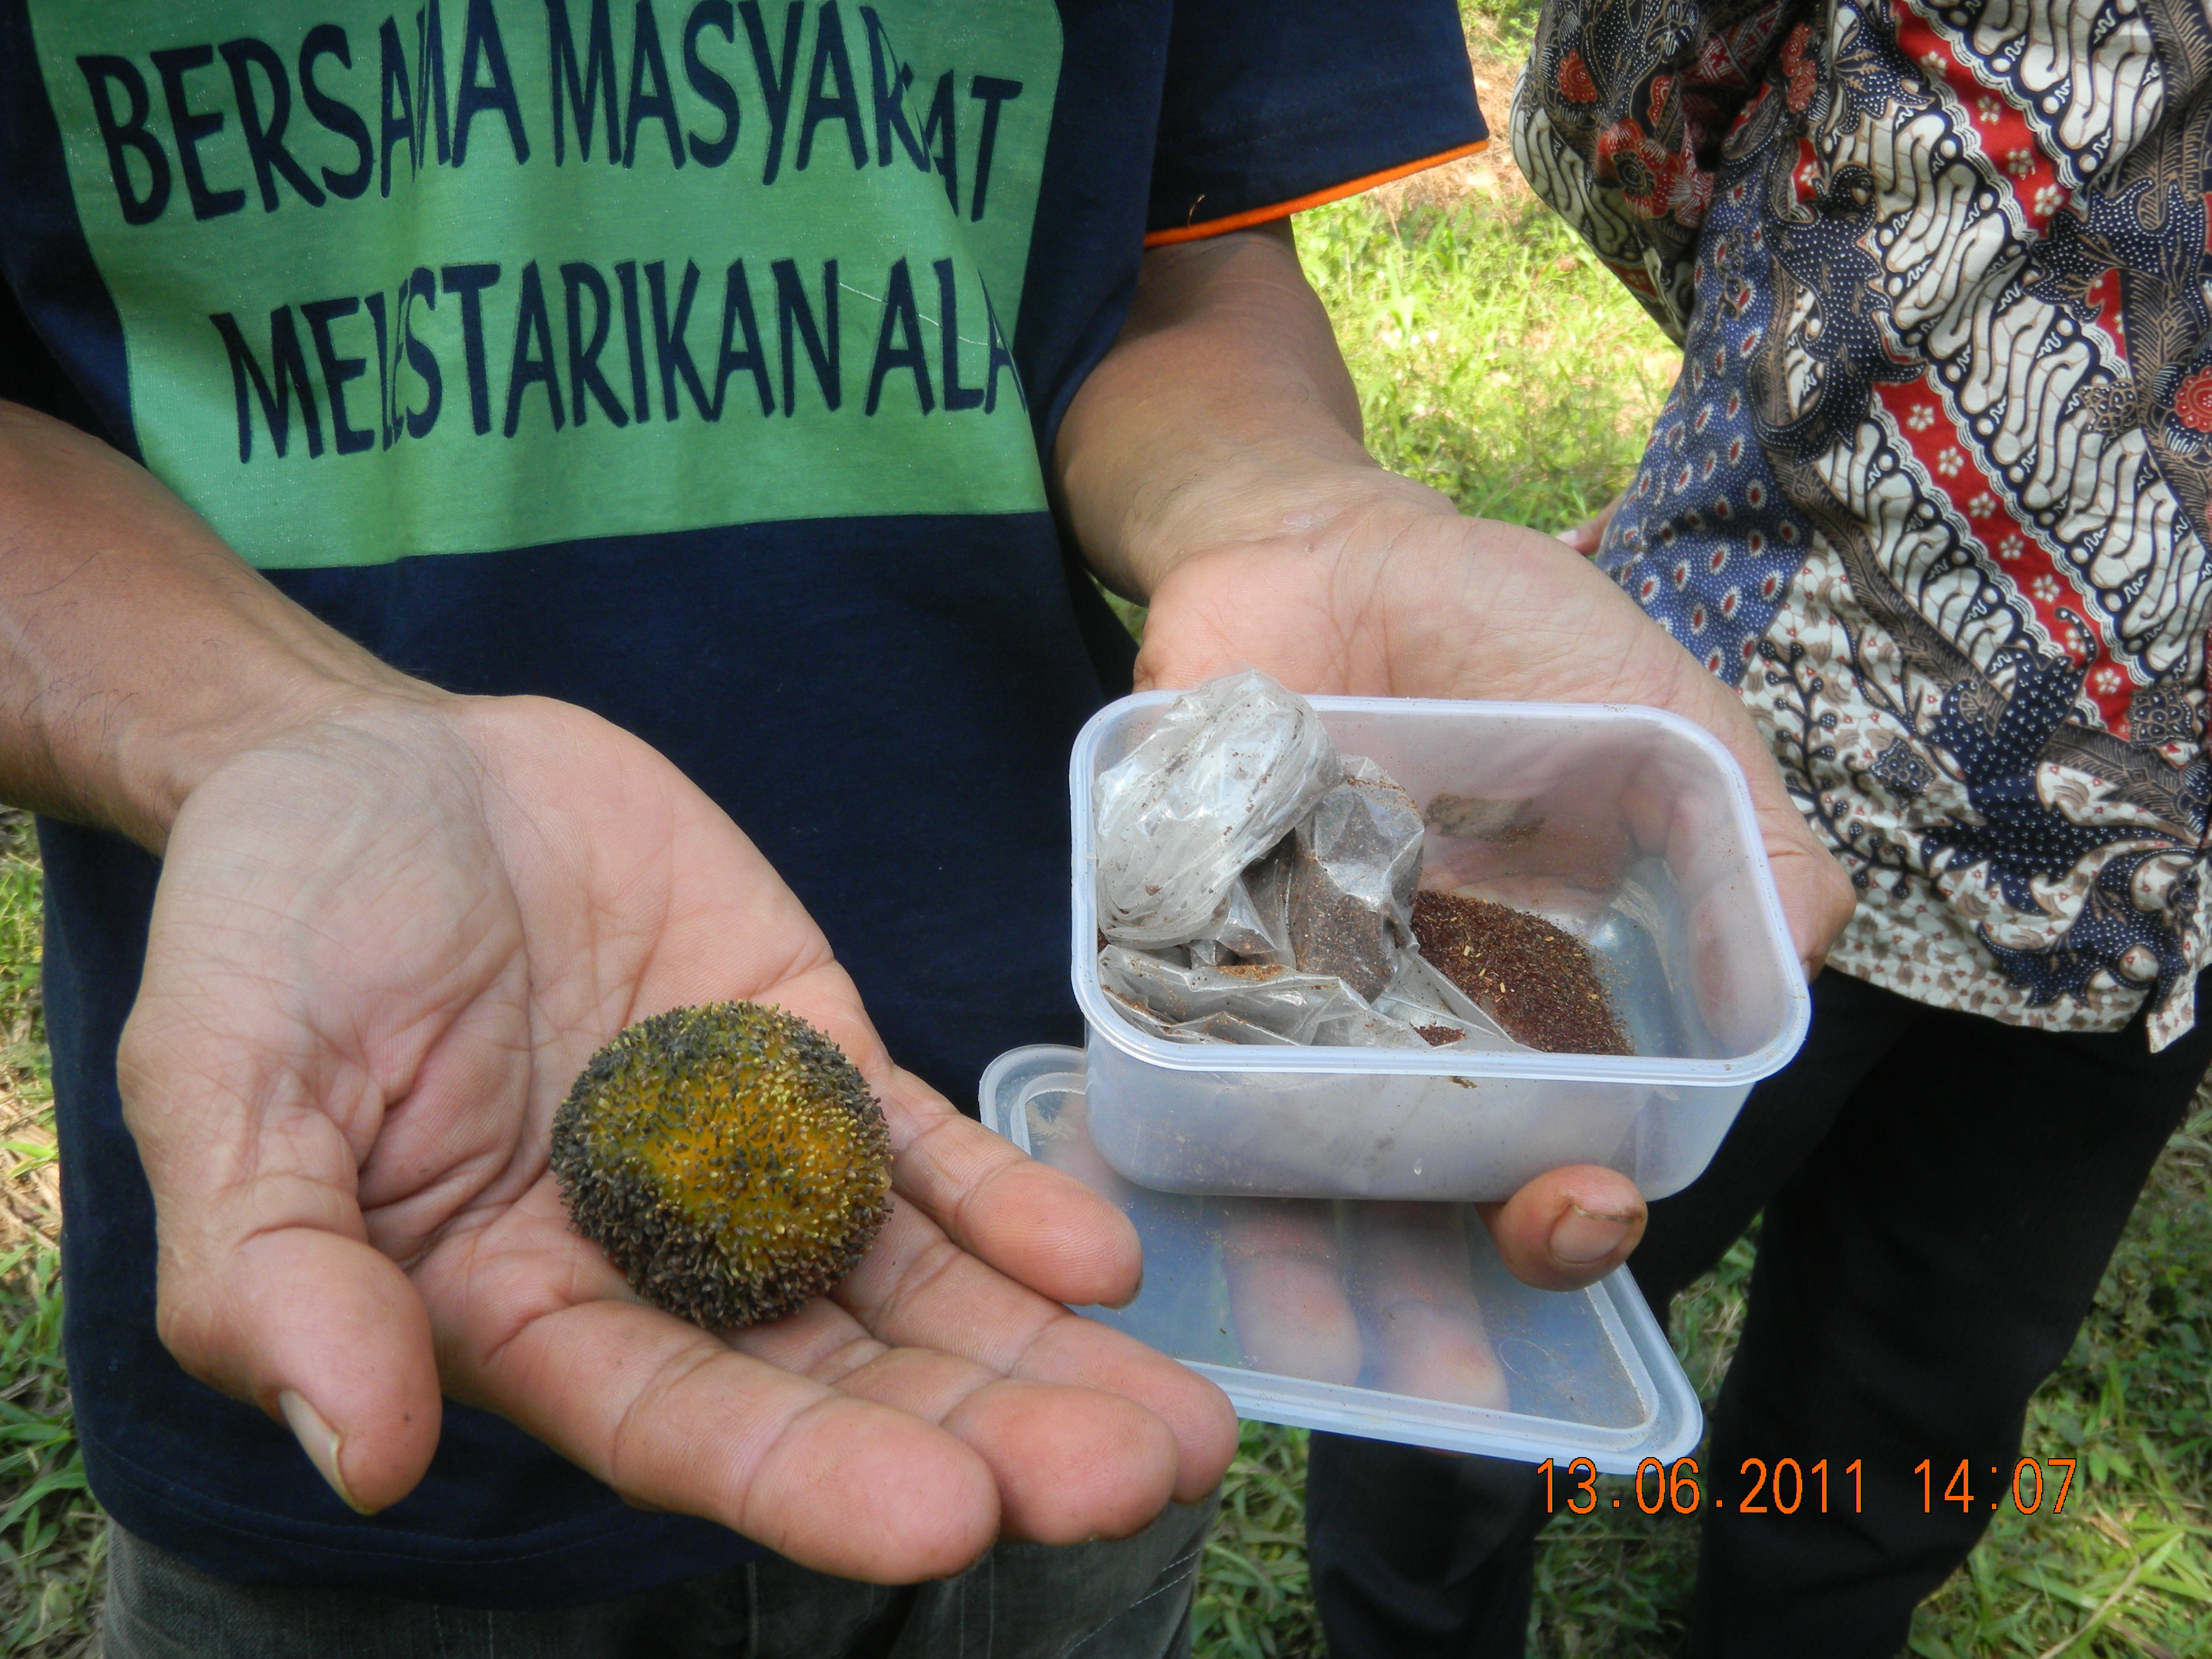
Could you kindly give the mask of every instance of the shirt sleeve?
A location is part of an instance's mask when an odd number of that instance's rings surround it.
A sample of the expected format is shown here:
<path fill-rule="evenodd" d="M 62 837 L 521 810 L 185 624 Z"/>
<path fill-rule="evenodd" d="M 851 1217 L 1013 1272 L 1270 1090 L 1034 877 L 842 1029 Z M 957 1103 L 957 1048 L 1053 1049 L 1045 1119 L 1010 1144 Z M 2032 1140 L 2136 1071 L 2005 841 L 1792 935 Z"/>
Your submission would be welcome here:
<path fill-rule="evenodd" d="M 1182 0 L 1176 9 L 1150 194 L 1147 246 L 1195 239 L 1267 222 L 1480 150 L 1487 142 L 1455 0 Z"/>

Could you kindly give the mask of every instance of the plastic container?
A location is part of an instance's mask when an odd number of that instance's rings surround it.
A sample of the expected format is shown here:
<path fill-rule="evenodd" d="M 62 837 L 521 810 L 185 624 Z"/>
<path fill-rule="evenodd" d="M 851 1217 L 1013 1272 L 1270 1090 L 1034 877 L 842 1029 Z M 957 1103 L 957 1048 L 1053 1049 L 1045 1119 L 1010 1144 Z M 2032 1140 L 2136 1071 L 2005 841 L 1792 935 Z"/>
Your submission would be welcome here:
<path fill-rule="evenodd" d="M 1604 1473 L 1632 1474 L 1647 1457 L 1666 1464 L 1693 1449 L 1703 1430 L 1698 1399 L 1626 1269 L 1578 1293 L 1538 1291 L 1508 1276 L 1474 1212 L 1458 1205 L 1306 1201 L 1163 1194 L 1122 1182 L 1104 1164 L 1089 1135 L 1081 1052 L 1043 1046 L 1012 1051 L 993 1063 L 981 1083 L 981 1121 L 1037 1158 L 1080 1179 L 1126 1210 L 1146 1252 L 1143 1291 L 1127 1309 L 1080 1310 L 1182 1361 L 1217 1382 L 1244 1418 L 1525 1461 L 1589 1459 Z"/>
<path fill-rule="evenodd" d="M 1631 1056 L 1180 1044 L 1142 1033 L 1119 1014 L 1097 978 L 1091 781 L 1146 736 L 1173 693 L 1149 693 L 1115 702 L 1085 725 L 1072 755 L 1073 981 L 1086 1020 L 1090 1131 L 1109 1165 L 1139 1185 L 1171 1193 L 1498 1200 L 1546 1169 L 1586 1162 L 1620 1170 L 1650 1199 L 1677 1192 L 1704 1170 L 1754 1082 L 1785 1065 L 1803 1039 L 1810 1004 L 1767 868 L 1747 788 L 1732 756 L 1704 730 L 1673 714 L 1642 708 L 1313 697 L 1340 753 L 1370 757 L 1410 792 L 1429 818 L 1421 884 L 1486 896 L 1553 921 L 1589 945 L 1635 1053 Z"/>

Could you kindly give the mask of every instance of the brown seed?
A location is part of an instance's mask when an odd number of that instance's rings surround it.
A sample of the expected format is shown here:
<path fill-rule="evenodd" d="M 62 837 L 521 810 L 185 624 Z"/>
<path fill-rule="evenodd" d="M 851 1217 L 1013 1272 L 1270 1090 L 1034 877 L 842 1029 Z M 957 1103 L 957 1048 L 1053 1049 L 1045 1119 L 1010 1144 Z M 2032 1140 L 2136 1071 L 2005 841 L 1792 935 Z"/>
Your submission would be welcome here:
<path fill-rule="evenodd" d="M 1488 901 L 1424 890 L 1413 896 L 1413 930 L 1422 955 L 1495 1018 L 1515 1040 L 1545 1052 L 1627 1055 L 1634 1051 L 1618 1026 L 1588 948 L 1574 936 L 1543 920 Z"/>

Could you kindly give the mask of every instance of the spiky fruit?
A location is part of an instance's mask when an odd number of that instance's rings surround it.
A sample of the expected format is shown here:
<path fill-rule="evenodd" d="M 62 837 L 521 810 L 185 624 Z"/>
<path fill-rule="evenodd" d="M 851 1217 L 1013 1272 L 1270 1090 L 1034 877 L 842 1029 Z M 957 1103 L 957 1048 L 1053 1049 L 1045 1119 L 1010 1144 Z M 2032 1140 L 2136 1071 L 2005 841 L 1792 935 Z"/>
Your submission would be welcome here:
<path fill-rule="evenodd" d="M 726 1003 L 671 1010 L 629 1026 L 589 1060 L 553 1121 L 550 1160 L 574 1227 L 604 1249 L 646 1301 L 709 1328 L 739 1328 L 781 1316 L 838 1283 L 858 1262 L 890 1214 L 890 1142 L 884 1115 L 854 1066 L 830 1040 L 797 1016 L 761 1004 Z"/>

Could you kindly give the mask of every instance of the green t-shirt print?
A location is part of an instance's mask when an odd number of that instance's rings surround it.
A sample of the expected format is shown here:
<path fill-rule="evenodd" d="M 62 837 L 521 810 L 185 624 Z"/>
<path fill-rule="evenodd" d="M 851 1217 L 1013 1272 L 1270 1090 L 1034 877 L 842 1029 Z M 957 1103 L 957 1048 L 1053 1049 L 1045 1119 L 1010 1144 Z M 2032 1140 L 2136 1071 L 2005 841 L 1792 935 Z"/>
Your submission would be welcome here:
<path fill-rule="evenodd" d="M 1062 48 L 1053 0 L 437 0 L 396 12 L 333 0 L 306 7 L 216 0 L 182 11 L 119 0 L 33 0 L 33 31 L 86 237 L 122 319 L 136 430 L 146 462 L 251 561 L 268 568 L 371 564 L 399 557 L 799 518 L 1040 510 L 1044 486 L 1010 351 Z"/>

